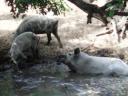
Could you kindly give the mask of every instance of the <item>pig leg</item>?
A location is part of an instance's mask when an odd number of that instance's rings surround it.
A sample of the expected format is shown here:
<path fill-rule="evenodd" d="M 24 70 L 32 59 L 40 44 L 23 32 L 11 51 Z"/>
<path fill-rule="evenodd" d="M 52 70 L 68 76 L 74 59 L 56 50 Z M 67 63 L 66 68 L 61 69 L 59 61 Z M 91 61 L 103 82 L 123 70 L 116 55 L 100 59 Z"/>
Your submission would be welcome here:
<path fill-rule="evenodd" d="M 54 36 L 55 36 L 59 43 L 60 48 L 63 48 L 63 46 L 61 42 L 60 37 L 59 37 L 57 32 L 53 32 Z"/>
<path fill-rule="evenodd" d="M 51 40 L 52 40 L 51 35 L 51 33 L 47 33 L 47 35 L 48 41 L 46 45 L 49 45 Z"/>
<path fill-rule="evenodd" d="M 22 67 L 24 63 L 23 60 L 18 60 L 17 59 L 17 63 L 12 63 L 13 72 L 22 73 L 21 69 L 24 68 Z M 20 62 L 22 61 L 22 63 Z M 24 64 L 24 66 L 25 66 L 25 65 Z"/>
<path fill-rule="evenodd" d="M 13 64 L 12 62 L 12 66 L 13 72 L 18 72 L 20 70 L 18 66 L 18 63 L 17 65 L 15 61 Z"/>
<path fill-rule="evenodd" d="M 35 50 L 36 54 L 36 58 L 39 59 L 40 59 L 41 55 L 40 57 L 39 49 L 37 49 Z"/>

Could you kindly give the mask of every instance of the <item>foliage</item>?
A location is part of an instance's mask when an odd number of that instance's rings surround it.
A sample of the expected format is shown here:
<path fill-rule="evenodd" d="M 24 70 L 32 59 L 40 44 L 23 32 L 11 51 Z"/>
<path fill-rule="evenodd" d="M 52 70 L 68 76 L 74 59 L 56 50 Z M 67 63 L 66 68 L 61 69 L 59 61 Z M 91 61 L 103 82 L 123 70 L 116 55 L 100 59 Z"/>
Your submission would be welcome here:
<path fill-rule="evenodd" d="M 109 17 L 113 17 L 115 13 L 115 10 L 121 10 L 119 11 L 123 10 L 125 1 L 123 0 L 115 0 L 114 2 L 116 3 L 113 4 L 109 4 L 107 5 L 108 9 L 106 10 L 108 10 L 107 15 Z"/>
<path fill-rule="evenodd" d="M 39 8 L 39 12 L 43 14 L 44 14 L 48 13 L 46 12 L 51 10 L 57 15 L 64 12 L 68 9 L 68 7 L 64 1 L 65 0 L 6 0 L 6 1 L 9 7 L 10 5 L 11 7 L 10 13 L 11 11 L 13 14 L 13 16 L 18 17 L 20 13 L 25 13 L 23 12 L 27 11 L 29 6 L 33 7 L 35 9 Z"/>

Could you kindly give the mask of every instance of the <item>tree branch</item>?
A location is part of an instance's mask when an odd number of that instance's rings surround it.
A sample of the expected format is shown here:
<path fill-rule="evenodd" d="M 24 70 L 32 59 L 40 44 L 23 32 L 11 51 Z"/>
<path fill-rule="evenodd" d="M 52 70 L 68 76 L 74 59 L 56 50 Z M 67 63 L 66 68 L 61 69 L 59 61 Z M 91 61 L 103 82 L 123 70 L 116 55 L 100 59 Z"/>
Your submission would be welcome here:
<path fill-rule="evenodd" d="M 109 5 L 114 5 L 119 3 L 118 0 L 112 0 L 112 1 L 107 3 L 103 6 L 102 7 L 98 7 L 97 5 L 87 3 L 85 0 L 67 0 L 69 1 L 76 5 L 78 7 L 82 10 L 88 14 L 87 19 L 87 24 L 90 23 L 92 23 L 92 17 L 93 17 L 101 21 L 106 25 L 108 24 L 108 21 L 106 15 L 109 11 L 107 11 L 105 10 L 111 6 L 107 6 Z M 124 16 L 128 16 L 128 12 L 121 12 L 118 10 L 114 10 L 114 15 Z M 127 0 L 124 0 L 123 4 L 123 8 L 120 10 L 125 10 L 123 9 L 127 6 L 126 5 Z"/>
<path fill-rule="evenodd" d="M 87 19 L 88 17 L 87 24 L 90 23 L 91 23 L 91 21 L 92 17 L 93 17 L 101 21 L 102 21 L 106 26 L 108 22 L 106 16 L 105 15 L 105 11 L 101 9 L 101 8 L 96 5 L 91 4 L 87 3 L 83 0 L 68 0 L 71 2 L 81 9 L 82 10 L 87 13 L 88 13 Z"/>

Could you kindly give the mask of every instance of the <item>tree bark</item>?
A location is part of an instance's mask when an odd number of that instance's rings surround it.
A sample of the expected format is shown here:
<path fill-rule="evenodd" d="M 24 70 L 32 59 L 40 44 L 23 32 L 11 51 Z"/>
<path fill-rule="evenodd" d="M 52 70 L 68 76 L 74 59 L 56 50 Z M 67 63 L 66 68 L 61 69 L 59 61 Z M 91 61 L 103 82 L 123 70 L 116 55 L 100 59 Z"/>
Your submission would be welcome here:
<path fill-rule="evenodd" d="M 105 15 L 110 11 L 105 10 L 110 7 L 107 5 L 114 5 L 120 3 L 116 0 L 111 0 L 113 1 L 109 2 L 103 6 L 102 7 L 98 7 L 97 5 L 87 3 L 86 0 L 67 0 L 69 1 L 76 5 L 78 7 L 82 10 L 88 14 L 87 19 L 87 24 L 90 23 L 92 23 L 92 19 L 91 21 L 92 17 L 93 17 L 101 21 L 106 25 L 108 24 L 107 16 Z M 115 10 L 114 11 L 114 15 L 124 16 L 128 16 L 128 12 L 122 12 L 118 11 L 121 10 L 123 11 L 125 9 L 127 0 L 124 0 L 123 4 L 123 8 L 118 10 Z"/>
<path fill-rule="evenodd" d="M 87 20 L 88 18 L 87 22 L 87 24 L 92 22 L 91 21 L 92 17 L 93 17 L 101 21 L 102 21 L 106 26 L 108 22 L 106 16 L 105 15 L 105 11 L 101 9 L 103 8 L 101 8 L 96 5 L 91 4 L 87 3 L 83 0 L 68 0 L 71 2 L 81 9 L 82 10 L 87 13 L 88 13 Z"/>

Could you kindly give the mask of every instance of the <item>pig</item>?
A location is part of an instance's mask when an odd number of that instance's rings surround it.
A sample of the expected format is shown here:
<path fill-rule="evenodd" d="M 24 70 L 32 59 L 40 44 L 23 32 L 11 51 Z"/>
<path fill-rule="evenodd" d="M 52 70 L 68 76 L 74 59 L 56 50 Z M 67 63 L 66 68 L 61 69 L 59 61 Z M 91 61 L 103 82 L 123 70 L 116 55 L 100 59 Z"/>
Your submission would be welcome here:
<path fill-rule="evenodd" d="M 18 67 L 23 67 L 21 66 L 27 62 L 31 61 L 39 57 L 39 50 L 38 45 L 39 41 L 39 37 L 37 37 L 35 33 L 31 32 L 25 32 L 19 35 L 14 39 L 9 52 L 10 54 L 11 59 L 13 62 L 15 66 L 16 64 L 16 68 L 21 69 Z"/>
<path fill-rule="evenodd" d="M 19 26 L 16 31 L 14 37 L 15 38 L 22 33 L 29 31 L 30 31 L 36 34 L 42 34 L 46 33 L 47 35 L 48 40 L 47 45 L 49 45 L 52 38 L 51 37 L 51 33 L 53 33 L 53 34 L 57 39 L 59 43 L 60 48 L 64 47 L 63 46 L 61 42 L 60 37 L 58 35 L 58 20 L 57 18 L 42 16 L 29 16 L 31 17 L 26 17 L 23 21 Z"/>
<path fill-rule="evenodd" d="M 67 53 L 63 58 L 62 62 L 67 65 L 68 65 L 69 68 L 74 72 L 80 74 L 91 75 L 95 75 L 93 76 L 97 75 L 112 76 L 127 76 L 128 74 L 128 65 L 123 61 L 117 58 L 111 57 L 104 57 L 92 56 L 80 51 L 79 47 L 78 49 L 77 47 L 74 51 L 74 53 Z"/>

